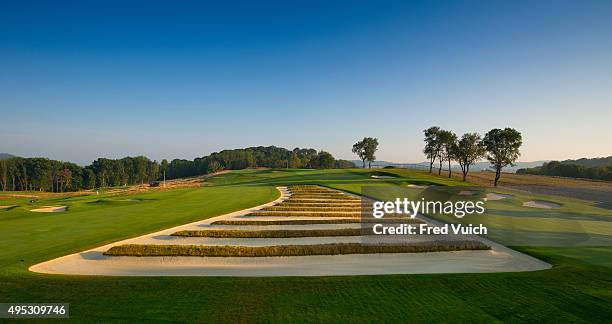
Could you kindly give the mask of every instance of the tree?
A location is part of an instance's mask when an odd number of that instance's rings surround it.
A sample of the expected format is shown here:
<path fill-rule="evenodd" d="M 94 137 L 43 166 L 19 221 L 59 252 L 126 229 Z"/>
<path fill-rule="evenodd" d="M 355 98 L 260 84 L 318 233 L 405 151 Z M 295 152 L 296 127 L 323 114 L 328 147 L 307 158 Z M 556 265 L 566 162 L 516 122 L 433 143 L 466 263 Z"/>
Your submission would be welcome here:
<path fill-rule="evenodd" d="M 316 161 L 317 159 L 317 168 L 326 169 L 330 169 L 334 167 L 335 160 L 331 154 L 327 152 L 323 151 L 320 151 L 317 156 Z"/>
<path fill-rule="evenodd" d="M 83 187 L 87 189 L 94 189 L 96 186 L 96 175 L 92 167 L 88 167 L 84 170 L 83 175 Z"/>
<path fill-rule="evenodd" d="M 454 149 L 457 144 L 457 135 L 450 131 L 445 130 L 441 130 L 438 135 L 439 136 L 440 146 L 441 147 L 439 155 L 440 163 L 440 168 L 439 173 L 440 175 L 442 161 L 448 161 L 448 177 L 450 178 L 452 174 L 451 162 L 454 158 L 453 153 L 454 155 Z"/>
<path fill-rule="evenodd" d="M 208 164 L 207 169 L 207 173 L 214 173 L 223 170 L 223 168 L 221 164 L 217 161 L 215 160 L 211 160 Z"/>
<path fill-rule="evenodd" d="M 338 169 L 355 168 L 356 166 L 353 162 L 345 160 L 339 159 L 337 160 L 336 160 L 334 164 L 334 168 Z"/>
<path fill-rule="evenodd" d="M 430 165 L 429 172 L 432 173 L 433 165 L 440 152 L 440 147 L 441 149 L 440 143 L 438 139 L 438 134 L 440 131 L 440 127 L 436 126 L 432 126 L 424 131 L 425 138 L 424 139 L 425 143 L 425 147 L 423 151 L 429 160 Z"/>
<path fill-rule="evenodd" d="M 459 164 L 461 168 L 463 175 L 463 181 L 466 181 L 467 175 L 469 172 L 470 166 L 480 159 L 485 156 L 485 148 L 482 143 L 482 139 L 480 135 L 476 133 L 465 133 L 461 138 L 454 147 L 454 151 L 453 155 L 456 160 Z"/>
<path fill-rule="evenodd" d="M 3 159 L 5 160 L 0 160 L 0 186 L 2 187 L 2 191 L 6 191 L 8 186 L 8 182 L 9 166 L 10 160 L 8 159 Z"/>
<path fill-rule="evenodd" d="M 60 192 L 63 192 L 65 187 L 69 187 L 71 185 L 72 177 L 72 172 L 67 168 L 63 168 L 63 169 L 59 171 L 58 175 L 59 187 Z"/>
<path fill-rule="evenodd" d="M 358 141 L 358 142 L 354 144 L 352 148 L 352 152 L 354 153 L 362 160 L 363 164 L 363 168 L 365 168 L 365 162 L 367 158 L 365 150 L 365 142 L 363 141 Z"/>
<path fill-rule="evenodd" d="M 364 145 L 364 150 L 366 158 L 368 161 L 368 167 L 371 168 L 371 163 L 376 160 L 375 155 L 376 150 L 377 152 L 378 143 L 379 145 L 377 138 L 375 138 L 367 137 L 363 139 Z"/>
<path fill-rule="evenodd" d="M 487 160 L 490 162 L 496 173 L 494 183 L 496 188 L 504 166 L 512 165 L 517 160 L 520 155 L 519 149 L 522 144 L 522 137 L 520 132 L 512 128 L 506 128 L 504 129 L 493 129 L 484 135 L 483 142 L 487 152 Z"/>

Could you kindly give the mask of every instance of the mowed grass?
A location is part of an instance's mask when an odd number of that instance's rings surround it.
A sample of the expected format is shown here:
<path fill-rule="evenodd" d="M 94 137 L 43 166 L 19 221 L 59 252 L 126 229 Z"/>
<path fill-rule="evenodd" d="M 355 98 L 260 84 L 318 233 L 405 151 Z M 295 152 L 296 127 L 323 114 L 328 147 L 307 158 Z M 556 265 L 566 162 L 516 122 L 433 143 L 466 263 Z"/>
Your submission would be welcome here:
<path fill-rule="evenodd" d="M 81 196 L 77 198 L 53 199 L 52 203 L 57 204 L 60 199 L 62 204 L 70 206 L 68 212 L 54 213 L 32 213 L 29 206 L 21 206 L 9 211 L 0 211 L 0 245 L 2 249 L 0 260 L 0 273 L 12 270 L 21 271 L 27 265 L 31 265 L 45 260 L 138 235 L 152 232 L 175 225 L 199 220 L 264 203 L 277 198 L 280 194 L 274 187 L 264 186 L 251 186 L 247 187 L 204 187 L 197 189 L 180 189 L 169 191 L 149 193 L 129 197 Z"/>
<path fill-rule="evenodd" d="M 519 249 L 553 264 L 551 270 L 522 273 L 414 275 L 285 278 L 131 277 L 108 277 L 45 275 L 27 272 L 30 265 L 58 256 L 106 243 L 238 209 L 243 205 L 253 206 L 274 199 L 277 194 L 271 186 L 289 184 L 315 184 L 357 191 L 363 185 L 448 184 L 457 185 L 456 181 L 407 170 L 395 170 L 401 177 L 390 179 L 371 179 L 369 170 L 245 170 L 209 179 L 209 187 L 152 194 L 143 194 L 124 198 L 152 198 L 136 202 L 106 202 L 120 197 L 79 197 L 39 202 L 50 205 L 60 204 L 71 206 L 67 213 L 39 214 L 28 212 L 21 201 L 18 208 L 0 213 L 0 302 L 69 302 L 71 307 L 71 319 L 76 322 L 284 322 L 496 322 L 608 322 L 611 313 L 612 291 L 611 248 L 607 246 L 520 247 Z M 531 210 L 511 202 L 501 201 L 495 206 L 496 214 L 521 212 L 523 221 L 535 218 L 609 221 L 610 213 L 579 201 L 563 201 L 563 208 L 556 210 Z M 542 232 L 531 232 L 535 238 Z M 563 236 L 574 232 L 556 233 Z"/>

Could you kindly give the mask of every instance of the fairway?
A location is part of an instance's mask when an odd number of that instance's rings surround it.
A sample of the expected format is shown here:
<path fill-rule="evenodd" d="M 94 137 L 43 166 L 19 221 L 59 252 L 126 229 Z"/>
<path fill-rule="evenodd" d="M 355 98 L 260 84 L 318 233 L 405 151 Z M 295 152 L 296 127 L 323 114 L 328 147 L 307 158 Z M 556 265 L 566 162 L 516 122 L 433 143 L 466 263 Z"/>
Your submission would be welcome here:
<path fill-rule="evenodd" d="M 610 246 L 600 246 L 610 241 L 610 211 L 579 200 L 494 191 L 513 196 L 492 202 L 488 213 L 478 220 L 492 228 L 489 238 L 553 264 L 553 269 L 531 272 L 322 277 L 246 278 L 169 277 L 116 277 L 37 274 L 26 270 L 32 265 L 62 256 L 145 234 L 265 204 L 281 197 L 275 186 L 297 184 L 315 184 L 357 193 L 363 185 L 399 186 L 418 185 L 464 185 L 456 181 L 407 170 L 394 170 L 395 178 L 372 178 L 369 170 L 251 170 L 235 171 L 211 178 L 204 187 L 124 195 L 91 195 L 42 199 L 32 206 L 25 200 L 8 200 L 5 205 L 19 205 L 15 208 L 0 211 L 0 243 L 3 249 L 0 259 L 0 302 L 43 300 L 65 301 L 71 303 L 71 318 L 76 321 L 259 321 L 263 322 L 310 321 L 361 322 L 365 318 L 377 318 L 384 321 L 534 321 L 538 320 L 604 322 L 610 313 Z M 542 210 L 525 207 L 521 203 L 533 200 L 553 201 L 563 205 L 558 209 Z M 31 213 L 34 206 L 68 206 L 67 212 L 59 213 Z M 555 232 L 545 241 L 540 235 Z M 575 245 L 568 247 L 560 244 L 575 241 Z M 577 227 L 567 224 L 580 224 L 581 232 L 576 231 Z M 260 221 L 272 221 L 269 215 Z M 309 226 L 320 226 L 326 224 L 305 224 Z"/>

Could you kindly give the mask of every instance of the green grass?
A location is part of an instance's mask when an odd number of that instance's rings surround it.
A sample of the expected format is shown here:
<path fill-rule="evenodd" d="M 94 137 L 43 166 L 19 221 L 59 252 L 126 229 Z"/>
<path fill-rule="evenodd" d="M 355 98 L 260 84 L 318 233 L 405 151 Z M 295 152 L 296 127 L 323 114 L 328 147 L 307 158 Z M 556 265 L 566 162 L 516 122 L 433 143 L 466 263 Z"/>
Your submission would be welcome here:
<path fill-rule="evenodd" d="M 414 253 L 471 250 L 487 250 L 491 248 L 479 241 L 460 240 L 462 241 L 431 241 L 398 245 L 387 245 L 383 244 L 373 245 L 363 245 L 359 243 L 338 243 L 307 245 L 286 245 L 257 247 L 247 246 L 216 246 L 194 245 L 141 245 L 133 244 L 114 246 L 103 254 L 110 256 L 132 256 L 136 257 L 153 256 L 187 256 L 210 257 L 255 257 L 288 256 L 331 255 L 355 254 L 390 253 Z"/>
<path fill-rule="evenodd" d="M 339 236 L 357 236 L 361 235 L 361 229 L 357 228 L 358 229 L 331 229 L 309 230 L 186 230 L 177 232 L 172 234 L 173 236 L 192 237 L 204 237 L 227 238 L 285 238 L 308 237 Z"/>
<path fill-rule="evenodd" d="M 577 200 L 516 195 L 516 201 L 501 200 L 491 204 L 486 220 L 501 242 L 523 244 L 519 249 L 553 264 L 553 268 L 545 271 L 517 273 L 409 275 L 329 277 L 233 278 L 186 277 L 110 277 L 46 275 L 27 272 L 28 266 L 53 258 L 129 237 L 263 203 L 275 198 L 278 193 L 270 186 L 292 184 L 317 184 L 358 193 L 362 185 L 390 185 L 421 184 L 464 185 L 457 181 L 408 170 L 389 170 L 400 177 L 389 179 L 372 179 L 368 170 L 242 170 L 210 179 L 207 187 L 121 197 L 91 196 L 40 200 L 36 205 L 66 205 L 71 207 L 66 213 L 40 214 L 28 212 L 31 206 L 26 199 L 1 202 L 7 205 L 17 203 L 19 207 L 0 213 L 0 302 L 69 302 L 71 307 L 71 319 L 76 322 L 303 322 L 550 322 L 608 322 L 612 311 L 612 247 L 604 242 L 612 235 L 605 225 L 611 221 L 611 212 Z M 535 210 L 520 206 L 525 199 L 541 199 L 561 202 L 563 207 L 557 210 Z M 111 200 L 143 197 L 150 200 L 116 203 L 90 203 L 98 199 Z M 600 242 L 603 246 L 585 246 L 563 244 L 586 236 L 590 239 L 581 243 L 593 244 Z M 566 222 L 575 222 L 585 230 L 578 231 Z M 555 237 L 554 241 L 539 239 L 539 235 Z M 514 221 L 504 223 L 503 219 L 509 217 Z M 541 245 L 559 243 L 556 247 Z"/>
<path fill-rule="evenodd" d="M 237 210 L 243 209 L 275 199 L 279 194 L 275 188 L 264 186 L 251 186 L 247 187 L 204 187 L 197 189 L 186 189 L 142 194 L 129 198 L 142 199 L 138 201 L 125 201 L 126 197 L 108 197 L 92 196 L 67 199 L 51 199 L 48 204 L 61 204 L 70 206 L 69 211 L 60 213 L 32 213 L 29 206 L 21 206 L 9 211 L 0 211 L 0 245 L 2 249 L 0 260 L 0 273 L 24 270 L 24 265 L 33 264 L 52 258 L 138 235 L 152 232 L 178 224 L 186 223 Z"/>

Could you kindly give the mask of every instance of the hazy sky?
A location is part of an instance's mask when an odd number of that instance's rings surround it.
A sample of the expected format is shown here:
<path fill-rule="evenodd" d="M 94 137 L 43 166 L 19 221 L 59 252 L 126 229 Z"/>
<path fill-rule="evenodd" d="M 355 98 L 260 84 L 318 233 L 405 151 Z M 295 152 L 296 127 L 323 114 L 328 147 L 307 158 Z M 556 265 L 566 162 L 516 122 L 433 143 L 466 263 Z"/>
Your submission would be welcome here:
<path fill-rule="evenodd" d="M 523 133 L 522 161 L 603 156 L 612 155 L 612 1 L 486 1 L 340 1 L 228 2 L 227 6 L 204 2 L 52 1 L 0 1 L 0 151 L 25 156 L 42 156 L 88 164 L 93 158 L 144 154 L 152 158 L 193 158 L 226 148 L 268 145 L 324 149 L 341 158 L 352 158 L 351 145 L 366 135 L 380 138 L 379 160 L 422 162 L 422 130 L 435 124 L 460 134 L 470 131 L 485 132 L 492 128 L 514 127 Z"/>

